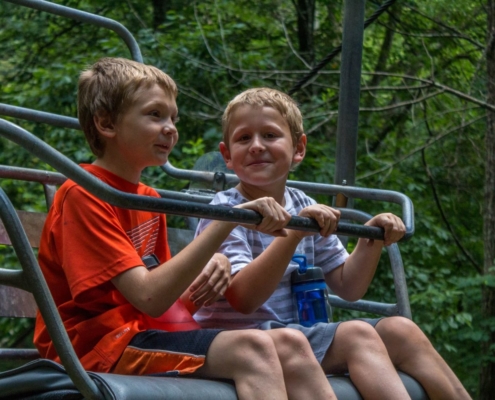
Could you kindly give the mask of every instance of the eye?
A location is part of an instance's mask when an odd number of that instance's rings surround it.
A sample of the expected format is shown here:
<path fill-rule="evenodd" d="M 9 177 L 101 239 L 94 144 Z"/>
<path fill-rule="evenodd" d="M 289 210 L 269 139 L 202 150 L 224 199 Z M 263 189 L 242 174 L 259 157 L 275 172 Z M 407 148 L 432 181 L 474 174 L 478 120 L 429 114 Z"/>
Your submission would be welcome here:
<path fill-rule="evenodd" d="M 276 136 L 276 134 L 272 132 L 268 132 L 264 134 L 265 137 L 269 139 L 277 137 Z"/>
<path fill-rule="evenodd" d="M 154 117 L 159 118 L 160 116 L 160 112 L 157 110 L 153 110 L 149 112 L 149 116 L 150 115 Z"/>

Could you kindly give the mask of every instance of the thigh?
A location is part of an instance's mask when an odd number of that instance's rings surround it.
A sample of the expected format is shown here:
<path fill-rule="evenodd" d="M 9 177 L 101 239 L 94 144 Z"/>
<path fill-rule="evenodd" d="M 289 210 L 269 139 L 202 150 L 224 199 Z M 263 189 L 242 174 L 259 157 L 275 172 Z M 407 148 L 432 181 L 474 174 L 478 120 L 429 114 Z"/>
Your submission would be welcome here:
<path fill-rule="evenodd" d="M 135 335 L 112 370 L 113 373 L 139 375 L 154 374 L 175 375 L 192 373 L 202 366 L 210 346 L 221 330 L 206 329 L 202 330 L 171 332 L 156 330 L 148 330 Z"/>

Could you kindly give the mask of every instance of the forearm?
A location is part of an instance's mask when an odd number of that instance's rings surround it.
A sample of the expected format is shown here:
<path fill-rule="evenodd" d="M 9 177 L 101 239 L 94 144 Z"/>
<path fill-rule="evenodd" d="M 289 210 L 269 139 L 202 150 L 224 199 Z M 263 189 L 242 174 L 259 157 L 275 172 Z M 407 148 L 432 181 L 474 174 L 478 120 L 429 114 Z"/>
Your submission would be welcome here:
<path fill-rule="evenodd" d="M 112 281 L 126 298 L 137 308 L 143 312 L 153 317 L 160 316 L 183 294 L 202 270 L 236 224 L 214 220 L 203 233 L 196 238 L 182 251 L 170 260 L 151 271 L 147 271 L 144 267 L 127 271 L 112 280 Z"/>
<path fill-rule="evenodd" d="M 283 276 L 300 240 L 291 230 L 286 238 L 275 238 L 268 248 L 257 257 L 234 276 L 230 285 L 225 294 L 225 296 L 234 309 L 242 313 L 249 314 L 256 310 L 272 295 Z"/>
<path fill-rule="evenodd" d="M 344 299 L 350 301 L 355 301 L 363 297 L 367 290 L 373 278 L 381 255 L 381 251 L 383 247 L 383 242 L 375 240 L 370 246 L 367 239 L 359 239 L 355 249 L 348 258 L 343 266 L 336 271 L 327 282 L 332 290 L 338 295 Z"/>

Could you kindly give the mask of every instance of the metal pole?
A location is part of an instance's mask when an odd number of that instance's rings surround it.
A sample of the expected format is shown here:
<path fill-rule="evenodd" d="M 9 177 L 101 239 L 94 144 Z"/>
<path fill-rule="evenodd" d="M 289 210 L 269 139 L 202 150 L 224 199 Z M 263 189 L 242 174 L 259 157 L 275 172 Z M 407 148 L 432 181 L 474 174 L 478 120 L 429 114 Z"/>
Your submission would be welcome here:
<path fill-rule="evenodd" d="M 336 167 L 334 183 L 340 185 L 354 185 L 356 172 L 357 137 L 359 106 L 362 55 L 363 41 L 365 0 L 346 0 L 344 10 L 343 40 L 339 96 L 339 108 L 337 132 Z"/>
<path fill-rule="evenodd" d="M 364 24 L 364 16 L 365 0 L 345 0 L 344 15 L 342 49 L 341 68 L 339 94 L 339 109 L 337 131 L 336 154 L 336 164 L 334 182 L 339 185 L 353 186 L 355 182 L 357 150 L 357 139 L 361 70 Z M 353 208 L 353 199 L 340 193 L 335 197 L 334 206 L 342 208 Z M 347 246 L 348 238 L 338 235 L 344 246 Z"/>

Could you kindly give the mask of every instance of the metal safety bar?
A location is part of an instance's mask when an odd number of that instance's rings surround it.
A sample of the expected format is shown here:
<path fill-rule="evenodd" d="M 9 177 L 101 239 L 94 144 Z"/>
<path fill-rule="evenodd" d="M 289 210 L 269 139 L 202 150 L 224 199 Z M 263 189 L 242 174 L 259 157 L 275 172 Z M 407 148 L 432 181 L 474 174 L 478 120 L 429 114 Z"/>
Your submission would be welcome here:
<path fill-rule="evenodd" d="M 345 196 L 367 200 L 390 202 L 401 205 L 402 209 L 402 214 L 401 216 L 406 228 L 406 233 L 402 241 L 406 241 L 412 237 L 415 229 L 414 224 L 414 209 L 413 204 L 410 198 L 404 194 L 394 191 L 377 189 L 363 188 L 330 184 L 322 184 L 307 182 L 288 180 L 286 185 L 302 190 L 307 193 L 334 196 L 338 194 L 344 194 Z M 168 175 L 177 179 L 193 180 L 199 182 L 212 184 L 215 179 L 215 172 L 196 171 L 174 168 L 169 161 L 161 167 Z M 225 181 L 227 185 L 234 185 L 239 182 L 239 178 L 233 174 L 225 174 Z"/>
<path fill-rule="evenodd" d="M 27 181 L 37 182 L 43 185 L 46 194 L 48 188 L 62 185 L 67 179 L 67 177 L 60 173 L 56 172 L 39 170 L 35 169 L 12 166 L 0 165 L 0 177 L 8 179 L 13 179 Z M 180 192 L 169 190 L 153 188 L 159 193 L 161 197 L 184 201 L 190 201 L 208 204 L 212 199 L 213 196 L 198 194 L 190 192 Z M 52 202 L 46 201 L 50 204 Z"/>
<path fill-rule="evenodd" d="M 0 118 L 0 134 L 15 143 L 19 145 L 86 189 L 91 193 L 106 202 L 115 206 L 132 209 L 166 213 L 178 215 L 248 224 L 258 225 L 262 221 L 262 217 L 257 211 L 203 204 L 191 201 L 181 201 L 172 199 L 141 196 L 120 191 L 106 184 L 86 171 L 71 160 L 32 134 L 20 127 Z M 337 228 L 337 234 L 383 240 L 383 229 L 378 227 L 364 226 L 340 222 Z M 292 229 L 315 232 L 319 232 L 320 228 L 314 219 L 293 216 L 286 227 Z"/>
<path fill-rule="evenodd" d="M 78 119 L 71 117 L 63 116 L 56 114 L 35 110 L 27 108 L 9 105 L 4 103 L 0 103 L 0 115 L 2 115 L 25 120 L 40 123 L 46 123 L 53 126 L 63 128 L 67 128 L 81 130 L 81 128 Z"/>
<path fill-rule="evenodd" d="M 333 196 L 340 194 L 350 197 L 368 200 L 389 202 L 401 205 L 403 211 L 401 216 L 406 228 L 406 233 L 402 241 L 410 240 L 414 233 L 414 210 L 412 201 L 409 197 L 399 192 L 394 191 L 329 184 L 321 184 L 288 180 L 287 185 L 302 190 L 307 193 Z M 76 118 L 62 116 L 55 114 L 0 103 L 0 115 L 4 115 L 31 121 L 45 123 L 60 127 L 81 130 L 80 125 Z M 161 167 L 168 175 L 176 179 L 193 180 L 200 182 L 212 184 L 215 182 L 215 172 L 195 171 L 176 168 L 168 162 Z M 211 200 L 209 197 L 163 190 L 159 190 L 160 195 L 165 198 L 188 201 L 207 203 Z M 235 174 L 224 174 L 226 184 L 231 186 L 236 184 L 240 181 Z"/>

